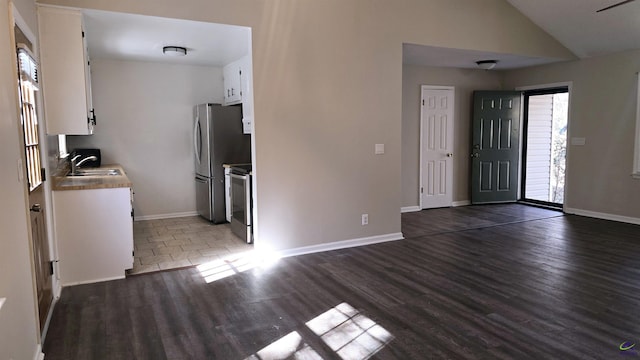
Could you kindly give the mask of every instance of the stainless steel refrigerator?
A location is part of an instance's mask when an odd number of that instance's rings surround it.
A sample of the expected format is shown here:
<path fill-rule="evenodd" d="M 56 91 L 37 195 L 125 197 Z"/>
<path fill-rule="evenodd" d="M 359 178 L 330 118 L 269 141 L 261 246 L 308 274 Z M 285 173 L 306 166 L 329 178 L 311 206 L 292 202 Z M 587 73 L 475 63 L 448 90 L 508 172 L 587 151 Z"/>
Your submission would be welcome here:
<path fill-rule="evenodd" d="M 251 150 L 250 135 L 243 134 L 242 123 L 242 114 L 240 106 L 223 106 L 219 104 L 200 104 L 195 107 L 194 137 L 196 195 L 196 203 L 198 214 L 215 223 L 221 223 L 226 221 L 225 206 L 225 180 L 223 164 L 251 163 Z"/>

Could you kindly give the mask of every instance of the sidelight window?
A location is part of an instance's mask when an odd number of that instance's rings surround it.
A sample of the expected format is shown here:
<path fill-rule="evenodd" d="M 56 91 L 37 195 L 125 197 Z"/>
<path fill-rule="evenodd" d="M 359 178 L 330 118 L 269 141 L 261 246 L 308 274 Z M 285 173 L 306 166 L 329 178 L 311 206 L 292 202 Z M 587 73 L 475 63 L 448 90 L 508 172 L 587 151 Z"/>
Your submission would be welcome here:
<path fill-rule="evenodd" d="M 19 89 L 21 112 L 21 121 L 23 129 L 26 165 L 29 185 L 29 192 L 35 189 L 43 182 L 41 170 L 40 151 L 38 128 L 38 120 L 36 108 L 36 103 L 38 88 L 38 70 L 36 62 L 28 49 L 20 47 L 18 51 L 19 81 Z"/>
<path fill-rule="evenodd" d="M 640 179 L 640 73 L 637 73 L 638 82 L 637 91 L 637 103 L 636 118 L 635 141 L 634 158 L 633 171 L 632 176 L 637 179 Z"/>

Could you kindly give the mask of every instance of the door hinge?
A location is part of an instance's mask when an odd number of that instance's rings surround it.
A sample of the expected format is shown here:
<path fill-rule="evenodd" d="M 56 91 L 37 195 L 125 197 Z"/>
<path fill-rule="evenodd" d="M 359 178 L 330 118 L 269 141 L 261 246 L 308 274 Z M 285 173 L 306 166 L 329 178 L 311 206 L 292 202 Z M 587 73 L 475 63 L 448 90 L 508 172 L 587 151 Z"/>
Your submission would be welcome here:
<path fill-rule="evenodd" d="M 423 98 L 422 100 L 422 106 L 426 105 L 425 104 L 425 102 Z"/>
<path fill-rule="evenodd" d="M 420 191 L 421 194 L 424 193 L 424 188 L 422 187 L 421 186 Z"/>
<path fill-rule="evenodd" d="M 82 34 L 83 39 L 85 36 L 85 32 L 84 31 L 81 32 Z"/>
<path fill-rule="evenodd" d="M 41 168 L 41 179 L 43 182 L 46 181 L 46 172 L 45 168 Z"/>
<path fill-rule="evenodd" d="M 53 267 L 54 261 L 49 261 L 49 263 L 50 275 L 54 275 L 54 265 Z"/>

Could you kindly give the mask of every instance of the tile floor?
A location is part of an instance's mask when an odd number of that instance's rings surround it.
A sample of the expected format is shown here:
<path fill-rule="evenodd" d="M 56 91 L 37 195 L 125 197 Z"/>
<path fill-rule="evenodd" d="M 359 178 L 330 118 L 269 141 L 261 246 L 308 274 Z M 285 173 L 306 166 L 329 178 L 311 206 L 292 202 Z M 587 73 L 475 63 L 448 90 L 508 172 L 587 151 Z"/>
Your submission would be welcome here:
<path fill-rule="evenodd" d="M 134 221 L 134 245 L 135 251 L 134 266 L 130 274 L 136 274 L 196 265 L 215 260 L 234 254 L 252 250 L 253 246 L 246 243 L 232 233 L 229 224 L 215 225 L 198 216 L 154 220 Z"/>

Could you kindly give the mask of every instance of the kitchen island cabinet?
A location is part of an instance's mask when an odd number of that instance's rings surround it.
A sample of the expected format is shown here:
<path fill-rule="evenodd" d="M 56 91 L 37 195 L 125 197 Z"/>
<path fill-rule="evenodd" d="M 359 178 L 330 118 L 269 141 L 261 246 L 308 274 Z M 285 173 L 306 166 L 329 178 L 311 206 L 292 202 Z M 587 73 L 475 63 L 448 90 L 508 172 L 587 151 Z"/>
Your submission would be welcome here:
<path fill-rule="evenodd" d="M 131 187 L 109 187 L 103 188 L 95 187 L 78 190 L 60 190 L 64 187 L 54 187 L 53 196 L 55 234 L 58 251 L 58 271 L 61 285 L 65 286 L 124 278 L 126 270 L 133 268 L 133 228 Z M 99 181 L 98 177 L 85 180 L 91 182 Z M 128 179 L 122 184 L 127 185 Z"/>

